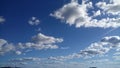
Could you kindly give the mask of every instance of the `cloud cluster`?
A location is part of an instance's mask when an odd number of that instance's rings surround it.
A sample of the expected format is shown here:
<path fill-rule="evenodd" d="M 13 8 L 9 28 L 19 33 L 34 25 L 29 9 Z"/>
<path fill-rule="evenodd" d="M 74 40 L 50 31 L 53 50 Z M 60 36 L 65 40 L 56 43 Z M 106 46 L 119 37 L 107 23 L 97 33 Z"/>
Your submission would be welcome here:
<path fill-rule="evenodd" d="M 61 21 L 66 23 L 67 24 L 72 25 L 76 25 L 74 26 L 78 28 L 81 27 L 94 27 L 107 28 L 111 28 L 109 27 L 115 28 L 120 27 L 120 14 L 119 7 L 120 3 L 117 3 L 117 0 L 113 0 L 113 2 L 111 1 L 112 3 L 100 2 L 96 3 L 96 7 L 100 8 L 96 11 L 93 10 L 92 13 L 93 11 L 93 15 L 90 15 L 89 11 L 92 11 L 90 10 L 96 8 L 91 5 L 93 5 L 92 1 L 88 1 L 82 0 L 82 4 L 79 4 L 77 0 L 71 0 L 71 2 L 67 4 L 66 4 L 61 8 L 57 10 L 53 13 L 49 14 L 52 16 L 56 18 L 61 20 Z M 111 16 L 103 17 L 101 18 L 101 16 L 106 16 L 104 15 L 109 15 Z M 97 19 L 98 17 L 100 18 L 102 19 L 98 19 Z"/>
<path fill-rule="evenodd" d="M 40 24 L 40 20 L 36 17 L 33 17 L 27 22 L 31 25 L 39 25 Z"/>
<path fill-rule="evenodd" d="M 1 15 L 0 17 L 0 24 L 4 22 L 5 22 L 5 20 Z"/>
<path fill-rule="evenodd" d="M 57 49 L 58 47 L 58 46 L 54 44 L 58 43 L 63 42 L 63 39 L 61 38 L 56 38 L 51 36 L 47 36 L 41 33 L 38 33 L 38 34 L 32 37 L 32 41 L 31 42 L 21 43 L 17 44 L 19 45 L 19 48 L 23 49 L 32 48 L 40 50 L 45 49 Z"/>
<path fill-rule="evenodd" d="M 13 59 L 9 61 L 16 62 L 29 62 L 34 61 L 39 63 L 42 64 L 41 62 L 43 62 L 43 64 L 55 64 L 56 63 L 57 64 L 63 62 L 63 64 L 65 60 L 68 60 L 76 58 L 86 58 L 84 59 L 89 58 L 91 58 L 97 56 L 101 56 L 99 57 L 106 55 L 109 51 L 113 50 L 117 51 L 118 48 L 120 48 L 120 36 L 106 36 L 108 37 L 103 37 L 100 41 L 92 43 L 86 48 L 82 50 L 78 53 L 74 53 L 66 56 L 62 56 L 52 57 L 53 56 L 46 58 L 36 58 L 32 57 L 28 58 L 30 57 L 27 58 Z M 111 63 L 109 59 L 102 59 L 100 60 L 92 60 L 87 62 L 92 63 L 101 63 L 105 62 L 103 63 L 110 62 L 106 64 L 114 64 L 112 63 Z M 113 59 L 118 60 L 116 61 L 120 60 L 120 53 L 118 52 L 114 54 Z"/>
<path fill-rule="evenodd" d="M 120 46 L 120 36 L 107 36 L 109 37 L 105 37 L 103 38 L 99 41 L 91 44 L 86 48 L 82 50 L 78 53 L 74 53 L 70 55 L 66 56 L 51 57 L 48 59 L 55 60 L 60 60 L 61 61 L 69 59 L 78 58 L 86 58 L 84 59 L 89 58 L 91 58 L 97 56 L 103 56 L 111 50 L 115 49 L 116 52 L 118 48 L 119 50 Z"/>
<path fill-rule="evenodd" d="M 0 55 L 2 55 L 8 52 L 14 51 L 12 52 L 14 52 L 18 55 L 22 54 L 22 51 L 25 50 L 29 49 L 27 50 L 32 49 L 42 50 L 51 49 L 57 49 L 58 47 L 59 46 L 55 44 L 58 43 L 63 42 L 63 39 L 61 38 L 57 38 L 50 36 L 45 35 L 41 33 L 38 33 L 38 34 L 32 37 L 32 41 L 24 43 L 19 43 L 15 45 L 14 43 L 9 43 L 5 40 L 4 39 L 0 39 Z"/>
<path fill-rule="evenodd" d="M 115 15 L 119 14 L 120 16 L 120 4 L 119 0 L 111 0 L 111 3 L 106 4 L 108 3 L 105 2 L 99 2 L 95 5 L 98 5 L 96 6 L 108 13 L 110 13 L 114 15 Z"/>

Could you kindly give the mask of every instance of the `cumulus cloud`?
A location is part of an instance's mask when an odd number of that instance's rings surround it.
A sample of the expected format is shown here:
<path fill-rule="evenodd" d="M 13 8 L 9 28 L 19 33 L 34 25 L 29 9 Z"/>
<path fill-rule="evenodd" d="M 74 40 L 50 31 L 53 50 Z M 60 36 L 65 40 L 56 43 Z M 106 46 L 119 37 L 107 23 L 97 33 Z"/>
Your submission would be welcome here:
<path fill-rule="evenodd" d="M 102 38 L 99 42 L 92 43 L 90 46 L 83 50 L 81 50 L 79 54 L 83 56 L 85 55 L 86 56 L 91 56 L 92 57 L 96 55 L 102 55 L 108 53 L 111 49 L 115 49 L 118 50 L 116 49 L 120 47 L 120 36 L 110 36 Z"/>
<path fill-rule="evenodd" d="M 39 25 L 40 24 L 40 20 L 36 17 L 33 17 L 27 22 L 31 25 Z"/>
<path fill-rule="evenodd" d="M 6 21 L 5 20 L 3 17 L 3 16 L 0 16 L 0 24 Z"/>
<path fill-rule="evenodd" d="M 65 5 L 61 8 L 54 12 L 54 14 L 50 14 L 51 16 L 56 17 L 56 18 L 66 22 L 67 24 L 71 25 L 75 24 L 77 28 L 78 27 L 84 25 L 85 22 L 88 22 L 89 18 L 87 12 L 86 14 L 87 10 L 86 8 L 88 8 L 88 4 L 84 4 L 84 2 L 81 6 L 77 1 L 73 0 L 71 2 Z M 93 3 L 90 3 L 90 7 L 91 5 Z"/>
<path fill-rule="evenodd" d="M 119 14 L 120 16 L 119 6 L 120 4 L 116 2 L 118 1 L 117 0 L 113 0 L 113 3 L 111 3 L 101 2 L 101 1 L 96 4 L 97 8 L 98 7 L 100 8 L 96 11 L 92 11 L 94 12 L 93 15 L 89 15 L 90 13 L 88 12 L 92 10 L 89 9 L 94 9 L 92 1 L 88 1 L 82 0 L 82 4 L 79 4 L 78 1 L 74 0 L 71 0 L 71 2 L 67 4 L 66 4 L 61 8 L 57 10 L 53 13 L 49 14 L 52 16 L 56 18 L 57 19 L 61 20 L 61 21 L 66 23 L 67 24 L 72 25 L 76 25 L 74 26 L 78 28 L 83 27 L 94 27 L 107 28 L 111 28 L 109 27 L 115 28 L 120 27 L 120 19 Z M 111 16 L 103 17 L 101 19 L 97 19 L 96 15 L 97 16 L 100 17 L 104 15 L 102 14 L 107 15 L 111 15 L 108 13 L 112 13 L 112 17 L 113 15 L 112 19 Z"/>
<path fill-rule="evenodd" d="M 116 51 L 119 47 L 120 49 L 120 36 L 108 36 L 103 38 L 99 41 L 94 43 L 92 43 L 86 48 L 82 50 L 78 53 L 74 53 L 70 55 L 66 56 L 51 57 L 49 59 L 53 60 L 57 60 L 62 61 L 75 58 L 86 58 L 84 59 L 91 58 L 97 56 L 101 56 L 99 57 L 103 56 L 109 52 L 109 51 L 114 49 Z"/>
<path fill-rule="evenodd" d="M 112 13 L 114 15 L 115 13 L 115 15 L 119 14 L 120 16 L 120 4 L 119 0 L 110 0 L 111 2 L 112 3 L 108 4 L 105 2 L 99 2 L 96 4 L 98 7 L 102 9 L 108 13 Z"/>
<path fill-rule="evenodd" d="M 6 40 L 2 39 L 0 39 L 0 55 L 3 55 L 8 52 L 15 50 L 15 46 L 14 48 L 13 44 L 8 43 Z"/>
<path fill-rule="evenodd" d="M 63 42 L 63 39 L 61 38 L 56 38 L 52 36 L 48 36 L 41 33 L 38 33 L 38 34 L 32 37 L 32 41 L 28 42 L 22 43 L 21 42 L 16 44 L 16 45 L 13 43 L 9 43 L 5 40 L 4 39 L 0 39 L 0 55 L 3 55 L 8 52 L 13 52 L 18 55 L 20 55 L 24 52 L 27 53 L 25 52 L 29 51 L 29 49 L 44 50 L 51 49 L 55 49 L 59 48 L 59 46 L 55 44 Z"/>
<path fill-rule="evenodd" d="M 45 49 L 57 49 L 58 47 L 58 46 L 54 44 L 59 43 L 63 41 L 63 39 L 61 38 L 56 38 L 51 36 L 47 36 L 41 33 L 38 34 L 32 37 L 32 41 L 31 42 L 21 43 L 17 44 L 19 45 L 19 48 L 23 49 L 32 48 L 40 50 Z"/>

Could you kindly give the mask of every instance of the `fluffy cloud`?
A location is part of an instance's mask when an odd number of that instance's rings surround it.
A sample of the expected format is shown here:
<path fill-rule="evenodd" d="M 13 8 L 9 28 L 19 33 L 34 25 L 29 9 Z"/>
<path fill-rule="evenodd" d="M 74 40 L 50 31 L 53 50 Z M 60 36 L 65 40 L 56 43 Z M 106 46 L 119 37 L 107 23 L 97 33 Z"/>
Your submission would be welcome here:
<path fill-rule="evenodd" d="M 21 53 L 23 52 L 19 51 L 14 52 L 18 55 L 23 54 Z"/>
<path fill-rule="evenodd" d="M 21 43 L 17 44 L 19 45 L 19 48 L 24 49 L 28 48 L 32 48 L 40 50 L 45 49 L 57 49 L 58 47 L 58 46 L 54 44 L 64 41 L 63 40 L 62 38 L 56 38 L 51 36 L 47 36 L 41 33 L 38 34 L 32 37 L 32 41 L 30 42 L 25 43 Z"/>
<path fill-rule="evenodd" d="M 27 22 L 31 25 L 39 25 L 40 24 L 40 20 L 36 17 L 33 17 Z"/>
<path fill-rule="evenodd" d="M 63 39 L 61 38 L 56 38 L 52 36 L 48 36 L 41 33 L 38 33 L 38 34 L 32 37 L 32 41 L 24 43 L 21 43 L 21 42 L 17 44 L 16 45 L 12 43 L 8 43 L 6 40 L 2 39 L 0 39 L 0 55 L 3 55 L 8 52 L 12 52 L 11 51 L 17 54 L 18 55 L 22 54 L 22 52 L 24 52 L 25 50 L 25 52 L 29 51 L 29 49 L 45 50 L 48 49 L 55 49 L 59 48 L 59 46 L 55 44 L 63 42 Z"/>
<path fill-rule="evenodd" d="M 105 2 L 99 2 L 95 5 L 99 7 L 100 8 L 96 11 L 92 11 L 94 12 L 93 15 L 89 15 L 90 13 L 88 12 L 92 10 L 89 9 L 94 9 L 93 5 L 92 7 L 92 2 L 83 0 L 82 4 L 79 4 L 77 0 L 71 0 L 71 2 L 67 4 L 66 4 L 61 8 L 57 10 L 53 13 L 49 14 L 52 16 L 56 18 L 57 19 L 59 19 L 67 24 L 72 25 L 76 25 L 74 26 L 78 28 L 81 27 L 94 27 L 107 28 L 111 28 L 109 27 L 115 28 L 120 27 L 120 19 L 119 14 L 120 16 L 119 7 L 119 3 L 117 3 L 117 0 L 113 0 L 113 3 L 108 4 Z M 107 18 L 103 17 L 102 18 L 100 17 L 104 15 L 102 14 L 107 15 L 111 15 L 108 13 L 112 13 L 112 19 L 111 16 L 110 16 L 105 17 Z M 101 18 L 101 19 L 97 19 L 96 15 L 97 16 Z"/>
<path fill-rule="evenodd" d="M 119 0 L 111 0 L 111 2 L 112 3 L 108 4 L 105 2 L 98 2 L 96 5 L 100 8 L 102 9 L 108 13 L 117 14 L 115 15 L 120 14 L 120 4 Z"/>
<path fill-rule="evenodd" d="M 9 44 L 6 40 L 2 39 L 0 39 L 0 55 L 3 55 L 8 52 L 16 50 L 14 49 L 16 48 L 12 45 L 14 44 Z"/>
<path fill-rule="evenodd" d="M 105 37 L 103 38 L 99 41 L 91 44 L 86 48 L 82 50 L 78 53 L 74 53 L 70 55 L 66 56 L 51 57 L 49 59 L 53 60 L 57 60 L 61 61 L 69 59 L 78 58 L 86 58 L 84 59 L 91 58 L 97 56 L 103 56 L 111 50 L 115 49 L 116 51 L 119 47 L 120 49 L 120 36 L 107 36 L 109 37 Z"/>
<path fill-rule="evenodd" d="M 120 47 L 120 36 L 107 36 L 109 37 L 105 37 L 101 39 L 101 41 L 93 43 L 88 47 L 86 49 L 82 50 L 81 50 L 79 54 L 83 56 L 91 56 L 92 57 L 96 55 L 103 55 L 107 53 L 112 49 L 114 49 L 118 50 L 116 49 Z"/>
<path fill-rule="evenodd" d="M 1 15 L 0 17 L 0 23 L 6 22 L 5 21 L 5 20 Z"/>
<path fill-rule="evenodd" d="M 63 7 L 56 11 L 55 12 L 54 14 L 50 14 L 51 16 L 56 17 L 56 18 L 66 22 L 67 24 L 71 25 L 75 24 L 77 28 L 78 27 L 79 27 L 83 25 L 84 25 L 85 22 L 89 22 L 87 21 L 90 20 L 87 13 L 87 9 L 89 6 L 90 5 L 91 7 L 92 3 L 90 2 L 88 6 L 88 4 L 84 4 L 84 2 L 81 6 L 77 1 L 73 0 L 70 2 L 72 3 L 69 3 L 63 6 Z"/>

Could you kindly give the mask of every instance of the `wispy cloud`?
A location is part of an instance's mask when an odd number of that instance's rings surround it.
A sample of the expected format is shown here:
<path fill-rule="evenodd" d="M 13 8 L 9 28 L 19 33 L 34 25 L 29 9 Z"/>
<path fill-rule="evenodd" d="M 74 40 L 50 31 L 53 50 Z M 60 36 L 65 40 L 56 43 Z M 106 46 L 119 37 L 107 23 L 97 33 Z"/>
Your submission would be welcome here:
<path fill-rule="evenodd" d="M 0 16 L 0 24 L 4 22 L 5 22 L 5 18 L 2 16 Z"/>

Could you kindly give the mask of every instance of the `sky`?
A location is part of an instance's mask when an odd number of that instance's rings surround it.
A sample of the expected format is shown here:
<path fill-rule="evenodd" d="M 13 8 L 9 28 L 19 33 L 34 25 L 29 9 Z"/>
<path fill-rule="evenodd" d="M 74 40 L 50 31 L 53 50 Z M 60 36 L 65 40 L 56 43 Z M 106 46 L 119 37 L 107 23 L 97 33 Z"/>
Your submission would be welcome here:
<path fill-rule="evenodd" d="M 120 1 L 118 0 L 10 0 L 1 0 L 0 3 L 0 57 L 0 67 L 7 66 L 12 66 L 12 67 L 16 66 L 24 68 L 87 68 L 91 67 L 104 68 L 119 68 L 120 66 Z"/>

